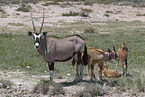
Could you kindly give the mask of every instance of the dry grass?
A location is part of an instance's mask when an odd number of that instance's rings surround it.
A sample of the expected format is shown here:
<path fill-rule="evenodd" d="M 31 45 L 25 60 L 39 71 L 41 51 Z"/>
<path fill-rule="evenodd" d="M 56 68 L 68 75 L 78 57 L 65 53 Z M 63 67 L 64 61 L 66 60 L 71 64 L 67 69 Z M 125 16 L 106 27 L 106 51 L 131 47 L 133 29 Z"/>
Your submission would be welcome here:
<path fill-rule="evenodd" d="M 49 81 L 43 81 L 45 80 L 41 81 L 38 85 L 35 86 L 37 87 L 35 87 L 33 92 L 36 93 L 41 93 L 45 95 L 49 95 L 53 96 L 62 94 L 63 96 L 65 93 L 65 91 L 64 91 L 62 86 L 53 82 L 48 80 Z"/>

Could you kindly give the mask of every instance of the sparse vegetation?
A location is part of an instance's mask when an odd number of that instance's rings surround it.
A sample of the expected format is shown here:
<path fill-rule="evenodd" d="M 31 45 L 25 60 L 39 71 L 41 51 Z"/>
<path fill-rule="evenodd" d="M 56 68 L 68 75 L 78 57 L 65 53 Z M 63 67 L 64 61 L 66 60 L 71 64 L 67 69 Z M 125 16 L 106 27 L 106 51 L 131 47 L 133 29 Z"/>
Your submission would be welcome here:
<path fill-rule="evenodd" d="M 78 16 L 80 14 L 77 12 L 70 11 L 69 13 L 63 13 L 62 16 Z"/>
<path fill-rule="evenodd" d="M 136 14 L 136 16 L 145 16 L 145 14 Z"/>
<path fill-rule="evenodd" d="M 82 10 L 83 11 L 87 13 L 90 13 L 94 11 L 91 9 L 87 9 L 81 8 Z"/>
<path fill-rule="evenodd" d="M 3 15 L 4 14 L 6 13 L 2 8 L 1 6 L 0 8 L 0 13 L 1 11 Z"/>
<path fill-rule="evenodd" d="M 90 27 L 88 29 L 87 27 L 84 31 L 84 33 L 95 33 L 94 28 Z"/>
<path fill-rule="evenodd" d="M 24 26 L 24 24 L 22 23 L 8 23 L 9 25 L 16 26 Z"/>
<path fill-rule="evenodd" d="M 109 17 L 111 16 L 108 14 L 104 14 L 104 16 Z"/>
<path fill-rule="evenodd" d="M 107 11 L 104 13 L 113 13 L 113 11 Z"/>
<path fill-rule="evenodd" d="M 42 4 L 43 6 L 56 5 L 61 5 L 57 2 L 48 2 L 50 3 L 46 3 Z"/>
<path fill-rule="evenodd" d="M 86 0 L 85 2 L 84 0 L 84 5 L 93 5 L 93 2 L 90 0 Z"/>
<path fill-rule="evenodd" d="M 62 86 L 51 81 L 43 81 L 45 80 L 42 81 L 35 87 L 33 92 L 36 93 L 41 93 L 47 95 L 53 96 L 61 94 L 63 94 L 64 96 L 65 92 L 62 87 Z"/>
<path fill-rule="evenodd" d="M 22 4 L 16 11 L 29 12 L 30 8 L 31 9 L 33 8 L 29 5 Z"/>
<path fill-rule="evenodd" d="M 90 84 L 85 84 L 84 89 L 81 91 L 78 92 L 73 96 L 78 97 L 90 97 L 99 96 L 103 96 L 105 94 L 105 90 L 101 87 L 94 84 L 95 85 L 92 84 L 88 85 Z"/>

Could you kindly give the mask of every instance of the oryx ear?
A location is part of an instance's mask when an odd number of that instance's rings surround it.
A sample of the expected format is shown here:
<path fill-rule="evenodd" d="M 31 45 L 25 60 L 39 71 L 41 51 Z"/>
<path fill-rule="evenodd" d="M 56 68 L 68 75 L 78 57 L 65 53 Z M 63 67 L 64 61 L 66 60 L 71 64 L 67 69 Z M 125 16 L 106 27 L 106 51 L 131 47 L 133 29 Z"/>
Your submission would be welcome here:
<path fill-rule="evenodd" d="M 43 36 L 46 36 L 47 35 L 47 31 L 45 32 L 43 32 Z"/>
<path fill-rule="evenodd" d="M 112 52 L 111 51 L 108 47 L 108 52 Z"/>
<path fill-rule="evenodd" d="M 32 32 L 28 31 L 27 34 L 28 32 L 28 36 L 32 36 Z"/>

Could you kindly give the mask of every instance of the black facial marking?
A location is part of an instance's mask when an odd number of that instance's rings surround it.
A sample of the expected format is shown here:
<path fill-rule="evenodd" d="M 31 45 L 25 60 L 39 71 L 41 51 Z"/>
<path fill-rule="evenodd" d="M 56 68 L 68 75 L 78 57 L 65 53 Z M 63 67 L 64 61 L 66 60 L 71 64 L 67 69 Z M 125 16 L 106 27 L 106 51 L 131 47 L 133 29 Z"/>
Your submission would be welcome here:
<path fill-rule="evenodd" d="M 38 36 L 36 39 L 36 43 L 40 43 Z"/>
<path fill-rule="evenodd" d="M 29 31 L 27 32 L 29 37 L 30 36 L 32 35 L 32 32 Z"/>

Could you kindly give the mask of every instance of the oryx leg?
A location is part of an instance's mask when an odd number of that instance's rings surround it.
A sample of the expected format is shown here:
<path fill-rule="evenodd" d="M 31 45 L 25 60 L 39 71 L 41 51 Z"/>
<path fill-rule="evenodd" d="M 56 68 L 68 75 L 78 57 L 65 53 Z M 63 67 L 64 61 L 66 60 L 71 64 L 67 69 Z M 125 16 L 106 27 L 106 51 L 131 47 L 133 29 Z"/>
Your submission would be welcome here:
<path fill-rule="evenodd" d="M 116 71 L 117 73 L 117 69 L 119 64 L 119 59 L 116 65 Z"/>
<path fill-rule="evenodd" d="M 52 63 L 48 63 L 49 67 L 50 79 L 51 80 L 53 80 L 53 76 L 54 68 L 54 62 Z"/>
<path fill-rule="evenodd" d="M 93 81 L 93 78 L 96 79 L 95 77 L 94 70 L 94 64 L 91 64 L 91 81 Z"/>
<path fill-rule="evenodd" d="M 90 63 L 88 63 L 88 77 L 90 72 L 89 71 L 90 67 Z"/>
<path fill-rule="evenodd" d="M 74 81 L 75 83 L 78 79 L 79 74 L 78 70 L 78 66 L 76 61 L 75 66 L 75 68 L 76 72 Z"/>
<path fill-rule="evenodd" d="M 125 68 L 124 66 L 125 70 L 125 76 L 127 76 L 127 66 L 128 68 L 127 63 L 127 59 L 125 59 Z"/>
<path fill-rule="evenodd" d="M 123 76 L 125 76 L 126 66 L 124 60 L 122 63 L 123 72 Z"/>
<path fill-rule="evenodd" d="M 78 53 L 77 56 L 76 69 L 76 75 L 74 81 L 78 81 L 77 80 L 81 81 L 83 77 L 83 65 L 81 61 L 81 53 Z M 79 79 L 78 80 L 78 78 L 79 78 Z"/>
<path fill-rule="evenodd" d="M 103 67 L 104 63 L 98 63 L 98 80 L 102 80 L 102 75 Z"/>
<path fill-rule="evenodd" d="M 83 77 L 83 64 L 79 64 L 81 65 L 78 65 L 78 69 L 80 74 L 79 79 L 79 81 L 82 81 Z"/>

